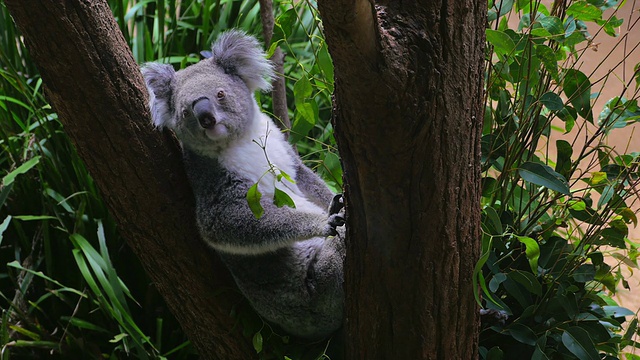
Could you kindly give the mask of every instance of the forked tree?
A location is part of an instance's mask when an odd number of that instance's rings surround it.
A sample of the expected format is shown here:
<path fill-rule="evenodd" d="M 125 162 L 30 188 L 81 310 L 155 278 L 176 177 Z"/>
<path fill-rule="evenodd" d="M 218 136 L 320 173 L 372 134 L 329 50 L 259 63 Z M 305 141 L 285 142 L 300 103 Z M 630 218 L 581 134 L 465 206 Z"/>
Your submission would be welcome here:
<path fill-rule="evenodd" d="M 476 359 L 478 315 L 471 278 L 480 247 L 479 177 L 483 50 L 486 1 L 368 1 L 320 0 L 318 5 L 323 17 L 325 33 L 335 67 L 335 105 L 333 122 L 344 166 L 348 220 L 346 279 L 347 304 L 345 345 L 348 359 Z M 250 344 L 238 333 L 229 331 L 234 323 L 228 316 L 235 292 L 215 292 L 233 284 L 225 269 L 198 238 L 193 215 L 193 203 L 181 163 L 179 149 L 169 134 L 156 133 L 149 124 L 146 92 L 140 72 L 105 0 L 59 0 L 55 1 L 5 0 L 41 73 L 50 100 L 103 195 L 124 236 L 203 359 L 247 359 L 255 356 Z"/>

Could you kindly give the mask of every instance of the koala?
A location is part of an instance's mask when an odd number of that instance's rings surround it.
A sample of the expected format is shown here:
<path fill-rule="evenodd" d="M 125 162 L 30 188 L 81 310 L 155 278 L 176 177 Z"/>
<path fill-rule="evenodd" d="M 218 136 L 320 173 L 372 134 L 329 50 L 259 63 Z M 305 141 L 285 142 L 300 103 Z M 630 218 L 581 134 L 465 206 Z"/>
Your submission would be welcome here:
<path fill-rule="evenodd" d="M 182 144 L 185 168 L 196 200 L 196 220 L 201 236 L 219 255 L 232 274 L 239 288 L 257 312 L 265 319 L 291 334 L 302 338 L 317 339 L 327 337 L 341 326 L 343 315 L 344 210 L 339 196 L 334 196 L 320 177 L 304 165 L 272 120 L 261 111 L 254 97 L 255 90 L 269 90 L 274 72 L 257 39 L 238 30 L 231 30 L 221 35 L 213 45 L 210 57 L 177 72 L 168 64 L 148 63 L 142 69 L 150 97 L 150 108 L 155 127 L 172 129 Z M 260 203 L 264 210 L 262 217 L 256 217 L 249 207 L 247 196 L 249 190 L 256 183 L 261 196 Z M 275 205 L 273 199 L 276 190 L 284 191 L 295 203 L 295 207 Z M 281 178 L 282 171 L 294 181 Z"/>

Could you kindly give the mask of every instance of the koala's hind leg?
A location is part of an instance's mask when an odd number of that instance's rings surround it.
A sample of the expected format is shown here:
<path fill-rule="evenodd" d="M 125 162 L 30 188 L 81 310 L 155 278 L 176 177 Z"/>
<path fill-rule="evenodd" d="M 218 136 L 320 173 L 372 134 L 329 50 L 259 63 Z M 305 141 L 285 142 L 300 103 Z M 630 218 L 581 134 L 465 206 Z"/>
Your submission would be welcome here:
<path fill-rule="evenodd" d="M 291 247 L 267 254 L 258 256 L 219 254 L 229 268 L 235 279 L 238 286 L 258 313 L 266 320 L 279 326 L 289 334 L 308 339 L 319 339 L 327 337 L 339 328 L 342 322 L 344 301 L 343 280 L 344 242 L 342 234 L 345 228 L 339 228 L 339 235 L 327 238 L 316 238 L 296 243 Z"/>

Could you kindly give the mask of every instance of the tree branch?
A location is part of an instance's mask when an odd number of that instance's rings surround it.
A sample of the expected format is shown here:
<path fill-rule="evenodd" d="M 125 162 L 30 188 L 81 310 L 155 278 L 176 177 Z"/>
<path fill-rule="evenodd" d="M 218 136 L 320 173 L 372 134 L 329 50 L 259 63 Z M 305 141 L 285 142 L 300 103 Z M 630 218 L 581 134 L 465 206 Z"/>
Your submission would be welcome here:
<path fill-rule="evenodd" d="M 123 235 L 203 359 L 248 359 L 256 356 L 246 340 L 232 330 L 234 322 L 228 315 L 233 304 L 241 298 L 238 291 L 218 292 L 222 288 L 235 289 L 235 285 L 225 268 L 199 238 L 194 221 L 194 202 L 182 165 L 180 151 L 170 135 L 154 131 L 150 125 L 145 87 L 139 70 L 106 2 L 102 0 L 61 0 L 53 1 L 21 0 L 5 0 L 6 4 L 17 24 L 46 85 L 48 97 L 98 186 Z"/>
<path fill-rule="evenodd" d="M 278 126 L 283 130 L 287 131 L 291 129 L 291 124 L 288 112 L 288 108 L 286 94 L 286 86 L 284 76 L 284 55 L 280 47 L 277 47 L 271 59 L 274 65 L 277 76 L 272 83 L 272 96 L 273 112 L 278 121 L 277 122 Z M 269 49 L 273 33 L 274 24 L 273 5 L 272 0 L 260 0 L 260 14 L 262 23 L 265 46 Z M 285 136 L 288 137 L 289 133 L 285 131 Z"/>

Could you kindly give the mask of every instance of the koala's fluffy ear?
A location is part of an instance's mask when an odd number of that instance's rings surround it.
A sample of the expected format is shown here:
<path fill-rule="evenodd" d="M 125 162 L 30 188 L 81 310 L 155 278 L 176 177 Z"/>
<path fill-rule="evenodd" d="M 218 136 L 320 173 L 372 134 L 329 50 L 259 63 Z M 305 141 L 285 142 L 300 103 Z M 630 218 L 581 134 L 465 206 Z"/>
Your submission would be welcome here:
<path fill-rule="evenodd" d="M 223 68 L 226 73 L 239 76 L 245 83 L 251 92 L 259 89 L 265 91 L 271 89 L 271 80 L 274 76 L 273 66 L 266 58 L 266 56 L 259 42 L 253 37 L 239 30 L 231 30 L 222 34 L 212 46 L 212 57 L 214 62 Z"/>
<path fill-rule="evenodd" d="M 175 71 L 171 65 L 167 64 L 151 63 L 147 63 L 141 68 L 149 94 L 149 104 L 153 123 L 157 128 L 171 127 L 171 122 L 173 111 L 173 105 L 172 101 L 175 73 Z"/>

